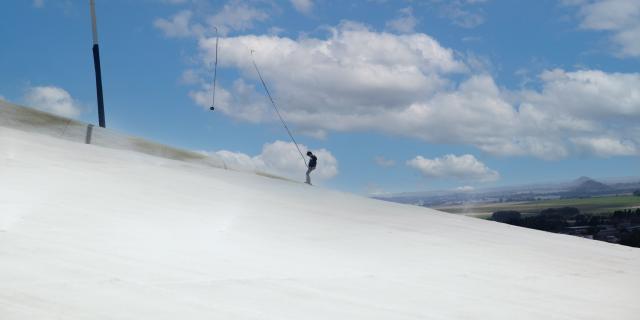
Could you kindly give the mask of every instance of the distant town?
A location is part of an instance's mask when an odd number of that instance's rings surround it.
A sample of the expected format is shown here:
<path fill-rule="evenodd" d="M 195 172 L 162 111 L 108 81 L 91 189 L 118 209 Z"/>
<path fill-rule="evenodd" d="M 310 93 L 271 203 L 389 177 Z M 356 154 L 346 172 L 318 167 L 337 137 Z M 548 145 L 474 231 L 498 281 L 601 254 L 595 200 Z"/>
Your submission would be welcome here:
<path fill-rule="evenodd" d="M 574 207 L 563 207 L 561 208 L 548 208 L 543 210 L 538 214 L 526 216 L 517 211 L 498 211 L 492 214 L 490 219 L 496 221 L 522 227 L 557 233 L 572 235 L 592 239 L 636 247 L 640 248 L 640 208 L 621 210 L 617 210 L 609 215 L 605 213 L 598 215 L 581 213 L 580 210 Z M 637 197 L 640 201 L 640 191 Z"/>
<path fill-rule="evenodd" d="M 636 247 L 640 247 L 640 178 L 624 178 L 599 181 L 586 177 L 582 177 L 573 181 L 562 183 L 499 188 L 467 192 L 446 191 L 417 193 L 407 193 L 375 197 L 384 200 L 428 207 L 451 213 L 467 215 L 522 227 L 564 234 Z"/>

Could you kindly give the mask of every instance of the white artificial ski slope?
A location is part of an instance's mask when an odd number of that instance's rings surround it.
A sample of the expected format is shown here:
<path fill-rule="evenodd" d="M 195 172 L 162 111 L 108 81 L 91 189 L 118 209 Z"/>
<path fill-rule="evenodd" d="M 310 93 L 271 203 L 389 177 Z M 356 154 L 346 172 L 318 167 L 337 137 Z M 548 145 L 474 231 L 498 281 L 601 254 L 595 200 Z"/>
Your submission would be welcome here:
<path fill-rule="evenodd" d="M 18 130 L 0 127 L 0 320 L 75 319 L 368 319 L 640 319 L 640 250 L 622 246 L 518 228 L 417 207 L 384 202 L 294 183 L 132 152 L 76 143 Z"/>

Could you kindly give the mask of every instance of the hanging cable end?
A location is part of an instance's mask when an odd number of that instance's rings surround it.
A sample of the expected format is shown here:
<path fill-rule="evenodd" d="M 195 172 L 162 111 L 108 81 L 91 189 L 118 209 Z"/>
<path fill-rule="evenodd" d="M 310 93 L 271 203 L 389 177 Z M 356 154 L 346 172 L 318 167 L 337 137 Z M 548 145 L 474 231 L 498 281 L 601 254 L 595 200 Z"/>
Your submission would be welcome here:
<path fill-rule="evenodd" d="M 212 111 L 216 110 L 215 109 L 214 105 L 213 107 L 212 105 L 209 109 Z"/>

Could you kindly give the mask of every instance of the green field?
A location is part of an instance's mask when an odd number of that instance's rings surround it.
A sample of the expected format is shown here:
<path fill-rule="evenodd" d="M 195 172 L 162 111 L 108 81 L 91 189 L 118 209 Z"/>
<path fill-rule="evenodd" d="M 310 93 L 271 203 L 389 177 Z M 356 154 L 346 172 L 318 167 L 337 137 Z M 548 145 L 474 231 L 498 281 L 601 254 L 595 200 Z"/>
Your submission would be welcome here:
<path fill-rule="evenodd" d="M 473 216 L 484 217 L 490 216 L 493 212 L 503 210 L 514 210 L 523 213 L 538 213 L 542 210 L 547 208 L 562 207 L 569 206 L 578 208 L 582 213 L 597 214 L 611 213 L 616 210 L 640 207 L 640 196 L 610 196 L 602 197 L 582 198 L 547 200 L 524 202 L 491 203 L 487 204 L 474 204 L 439 207 L 433 208 L 450 213 L 464 214 Z"/>

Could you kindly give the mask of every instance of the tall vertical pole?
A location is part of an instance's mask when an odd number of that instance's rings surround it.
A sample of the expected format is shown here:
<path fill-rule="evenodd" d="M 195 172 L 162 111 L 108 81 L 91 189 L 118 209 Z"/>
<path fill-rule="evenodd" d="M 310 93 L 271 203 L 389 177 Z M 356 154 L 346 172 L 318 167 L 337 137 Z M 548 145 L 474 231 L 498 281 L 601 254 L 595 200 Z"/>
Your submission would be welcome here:
<path fill-rule="evenodd" d="M 97 26 L 95 8 L 95 0 L 90 0 L 90 8 L 92 23 L 93 45 L 93 53 L 95 72 L 96 77 L 97 101 L 98 105 L 99 125 L 100 127 L 105 128 L 106 127 L 105 118 L 103 96 L 102 81 L 100 61 L 98 39 Z"/>

